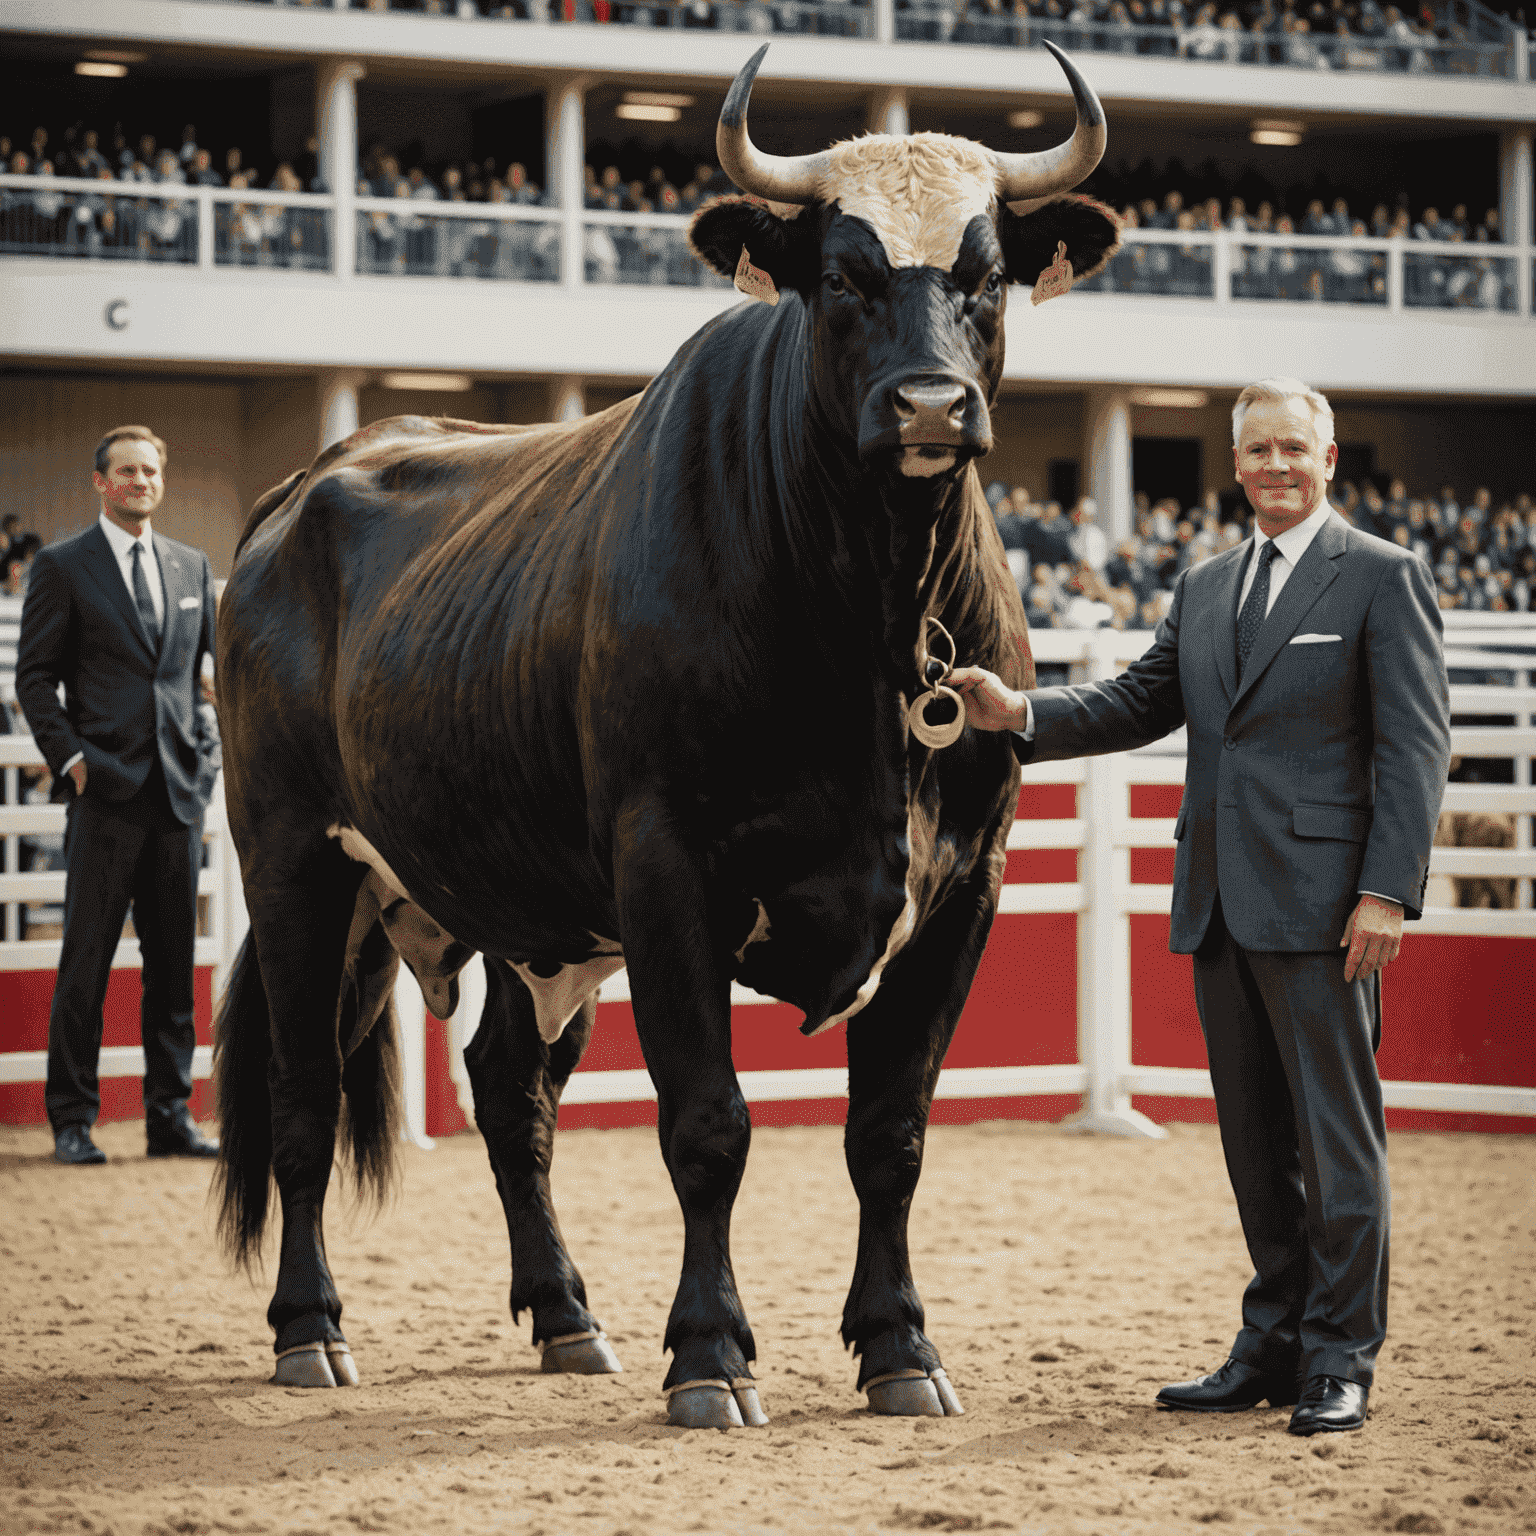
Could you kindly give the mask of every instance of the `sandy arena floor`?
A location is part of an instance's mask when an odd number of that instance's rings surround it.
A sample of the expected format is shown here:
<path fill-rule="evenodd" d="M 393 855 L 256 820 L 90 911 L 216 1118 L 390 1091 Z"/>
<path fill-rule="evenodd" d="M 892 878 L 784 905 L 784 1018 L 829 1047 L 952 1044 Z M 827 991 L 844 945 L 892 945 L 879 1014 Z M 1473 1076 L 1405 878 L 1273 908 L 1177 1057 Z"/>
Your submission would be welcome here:
<path fill-rule="evenodd" d="M 610 1379 L 547 1377 L 507 1310 L 507 1239 L 482 1146 L 473 1134 L 405 1153 L 402 1199 L 371 1224 L 334 1202 L 329 1246 L 364 1384 L 354 1392 L 275 1389 L 265 1312 L 272 1272 L 255 1287 L 228 1273 L 212 1243 L 207 1165 L 143 1160 L 141 1125 L 105 1127 L 106 1168 L 58 1168 L 45 1131 L 0 1127 L 0 1308 L 7 1323 L 0 1379 L 0 1532 L 472 1534 L 662 1536 L 672 1532 L 1013 1531 L 1115 1535 L 1210 1528 L 1229 1533 L 1536 1532 L 1536 1138 L 1412 1135 L 1395 1137 L 1394 1324 L 1364 1433 L 1301 1442 L 1277 1410 L 1202 1419 L 1153 1411 L 1156 1386 L 1215 1366 L 1232 1334 L 1247 1268 L 1214 1130 L 1181 1127 L 1163 1144 L 1075 1139 L 1036 1125 L 935 1128 L 912 1225 L 914 1265 L 934 1337 L 968 1412 L 958 1420 L 883 1420 L 866 1414 L 835 1331 L 852 1263 L 856 1215 L 835 1129 L 760 1130 L 735 1220 L 735 1264 L 761 1355 L 757 1368 L 771 1427 L 727 1434 L 665 1427 L 660 1342 L 680 1258 L 681 1222 L 650 1131 L 564 1133 L 555 1165 L 563 1228 L 627 1373 Z"/>

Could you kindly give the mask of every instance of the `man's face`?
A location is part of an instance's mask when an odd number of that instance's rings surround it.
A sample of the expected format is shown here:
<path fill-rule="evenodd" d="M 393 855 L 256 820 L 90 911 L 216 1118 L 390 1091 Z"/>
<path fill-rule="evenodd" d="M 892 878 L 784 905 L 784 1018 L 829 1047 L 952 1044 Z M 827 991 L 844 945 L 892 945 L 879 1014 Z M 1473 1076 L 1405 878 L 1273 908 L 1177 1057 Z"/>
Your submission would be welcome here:
<path fill-rule="evenodd" d="M 164 488 L 159 456 L 153 445 L 143 440 L 127 439 L 110 444 L 107 473 L 93 472 L 93 484 L 110 519 L 136 534 L 160 503 Z"/>
<path fill-rule="evenodd" d="M 1234 455 L 1237 476 L 1257 514 L 1263 531 L 1271 537 L 1302 521 L 1322 502 L 1337 465 L 1337 445 L 1320 441 L 1309 406 L 1299 396 L 1283 401 L 1260 401 L 1251 406 L 1244 417 Z"/>

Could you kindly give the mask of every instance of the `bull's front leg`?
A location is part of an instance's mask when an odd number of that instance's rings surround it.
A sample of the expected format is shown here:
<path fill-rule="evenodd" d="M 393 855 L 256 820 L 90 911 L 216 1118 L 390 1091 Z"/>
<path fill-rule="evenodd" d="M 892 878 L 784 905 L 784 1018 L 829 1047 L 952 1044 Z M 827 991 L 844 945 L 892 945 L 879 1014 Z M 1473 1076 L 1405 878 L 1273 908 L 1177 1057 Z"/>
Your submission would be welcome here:
<path fill-rule="evenodd" d="M 921 1170 L 927 1123 L 938 1075 L 975 972 L 993 916 L 995 900 L 984 874 L 955 892 L 929 920 L 916 942 L 903 952 L 871 1002 L 848 1022 L 849 1103 L 844 1153 L 860 1205 L 857 1262 L 843 1317 L 842 1338 L 860 1357 L 858 1388 L 868 1394 L 870 1410 L 883 1414 L 939 1416 L 963 1411 L 925 1329 L 924 1310 L 910 1270 L 907 1234 L 909 1212 Z"/>
<path fill-rule="evenodd" d="M 658 1096 L 660 1148 L 685 1220 L 683 1267 L 663 1344 L 674 1356 L 664 1382 L 671 1424 L 725 1428 L 765 1422 L 749 1369 L 756 1347 L 736 1289 L 729 1247 L 730 1216 L 742 1177 L 750 1141 L 750 1120 L 732 1063 L 728 971 L 711 920 L 699 857 L 688 846 L 666 807 L 654 801 L 628 807 L 620 818 L 614 856 L 615 887 L 638 1036 Z"/>

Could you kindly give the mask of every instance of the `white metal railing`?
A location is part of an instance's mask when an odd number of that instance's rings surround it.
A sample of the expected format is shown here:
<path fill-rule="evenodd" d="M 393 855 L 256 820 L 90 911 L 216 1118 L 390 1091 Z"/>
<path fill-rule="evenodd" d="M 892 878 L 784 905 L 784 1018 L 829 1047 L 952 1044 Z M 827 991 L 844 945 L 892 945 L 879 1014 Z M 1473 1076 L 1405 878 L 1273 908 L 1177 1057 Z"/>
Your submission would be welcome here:
<path fill-rule="evenodd" d="M 1531 248 L 1514 245 L 1295 234 L 1267 234 L 1233 229 L 1168 231 L 1136 228 L 1122 231 L 1122 248 L 1100 273 L 1078 285 L 1076 292 L 1194 298 L 1225 306 L 1234 302 L 1320 304 L 1401 314 L 1404 310 L 1429 309 L 1504 315 L 1531 315 Z"/>
<path fill-rule="evenodd" d="M 1527 45 L 1522 29 L 1485 7 L 1456 0 L 1438 7 L 1438 20 L 1452 35 L 1448 38 L 1411 32 L 1395 36 L 1325 33 L 1256 34 L 1211 27 L 1145 25 L 993 12 L 983 0 L 872 0 L 854 0 L 573 0 L 570 19 L 578 24 L 609 24 L 757 34 L 796 34 L 989 46 L 1038 47 L 1047 39 L 1073 51 L 1267 67 L 1449 77 L 1525 78 Z M 444 20 L 542 26 L 564 23 L 567 9 L 562 0 L 485 0 L 447 0 L 436 11 Z M 265 4 L 312 4 L 335 10 L 351 10 L 348 0 L 253 0 Z"/>
<path fill-rule="evenodd" d="M 496 204 L 178 186 L 0 174 L 0 255 L 131 261 L 204 269 L 271 268 L 349 276 L 473 277 L 549 284 L 570 271 L 577 283 L 727 288 L 729 282 L 701 265 L 687 246 L 690 215 L 562 208 L 543 204 Z M 1122 248 L 1101 273 L 1077 285 L 1077 294 L 1172 297 L 1226 305 L 1321 304 L 1345 312 L 1447 311 L 1504 322 L 1532 315 L 1533 246 L 1209 230 L 1165 231 L 1139 228 L 1123 231 Z M 333 232 L 351 226 L 355 235 L 347 250 L 336 249 Z M 581 242 L 580 262 L 566 260 L 566 241 Z"/>
<path fill-rule="evenodd" d="M 212 269 L 216 267 L 273 267 L 329 270 L 333 199 L 327 195 L 147 182 L 5 174 L 0 174 L 0 254 L 157 263 Z"/>

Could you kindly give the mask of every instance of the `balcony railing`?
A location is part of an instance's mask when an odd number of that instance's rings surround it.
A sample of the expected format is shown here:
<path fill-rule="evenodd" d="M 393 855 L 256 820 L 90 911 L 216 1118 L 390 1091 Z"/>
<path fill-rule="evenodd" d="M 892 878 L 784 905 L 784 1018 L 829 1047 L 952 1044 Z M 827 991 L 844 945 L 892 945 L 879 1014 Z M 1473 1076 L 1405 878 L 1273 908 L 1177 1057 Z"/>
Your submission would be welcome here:
<path fill-rule="evenodd" d="M 917 0 L 901 9 L 899 0 L 895 23 L 897 39 L 1014 47 L 1038 47 L 1047 39 L 1072 52 L 1323 70 L 1390 72 L 1421 75 L 1512 77 L 1516 70 L 1515 52 L 1509 41 L 1443 41 L 1431 36 L 1387 38 L 1348 34 L 1260 33 L 1214 25 L 1172 27 L 1008 14 L 997 0 L 997 9 L 963 0 Z"/>
<path fill-rule="evenodd" d="M 687 232 L 691 220 L 689 215 L 645 215 L 587 210 L 582 214 L 584 273 L 586 282 L 654 286 L 730 288 L 732 283 L 700 262 L 688 245 Z"/>
<path fill-rule="evenodd" d="M 1441 310 L 1508 318 L 1532 313 L 1533 259 L 1529 248 L 1502 245 L 1224 231 L 1163 231 L 1125 230 L 1120 251 L 1100 274 L 1078 284 L 1077 292 L 1275 306 L 1319 304 L 1361 311 Z M 366 277 L 472 278 L 521 282 L 723 289 L 730 283 L 701 264 L 687 246 L 688 215 L 562 209 L 542 206 L 355 197 L 344 201 L 356 228 L 350 271 Z M 0 175 L 0 255 L 127 261 L 216 269 L 238 267 L 333 272 L 332 230 L 339 200 L 328 196 Z M 564 261 L 565 239 L 581 241 L 579 267 Z"/>
<path fill-rule="evenodd" d="M 306 194 L 0 174 L 0 254 L 146 262 L 190 266 L 254 266 L 314 270 L 330 269 L 331 198 Z"/>
<path fill-rule="evenodd" d="M 1276 67 L 1470 78 L 1531 79 L 1531 42 L 1524 30 L 1474 0 L 1441 0 L 1435 9 L 1439 35 L 1415 32 L 1405 26 L 1393 35 L 1298 32 L 1254 32 L 1217 26 L 1147 26 L 1118 21 L 1077 10 L 1076 0 L 1060 0 L 1060 16 L 1050 16 L 1012 0 L 642 0 L 352 0 L 226 0 L 230 4 L 314 5 L 337 10 L 379 10 L 443 18 L 445 22 L 614 24 L 762 34 L 795 34 L 1004 47 L 1039 47 L 1047 38 L 1071 51 Z"/>
<path fill-rule="evenodd" d="M 1219 304 L 1237 301 L 1283 304 L 1326 304 L 1378 310 L 1437 309 L 1530 315 L 1530 282 L 1521 294 L 1521 272 L 1531 273 L 1531 255 L 1514 246 L 1223 231 L 1159 231 L 1125 230 L 1121 249 L 1101 273 L 1079 284 L 1076 291 L 1204 299 Z"/>
<path fill-rule="evenodd" d="M 454 203 L 397 199 L 357 198 L 354 202 L 356 227 L 356 271 L 362 274 L 476 278 L 528 282 L 556 282 L 560 278 L 562 229 L 559 211 L 527 205 Z"/>

